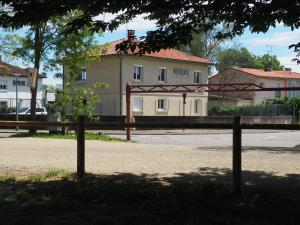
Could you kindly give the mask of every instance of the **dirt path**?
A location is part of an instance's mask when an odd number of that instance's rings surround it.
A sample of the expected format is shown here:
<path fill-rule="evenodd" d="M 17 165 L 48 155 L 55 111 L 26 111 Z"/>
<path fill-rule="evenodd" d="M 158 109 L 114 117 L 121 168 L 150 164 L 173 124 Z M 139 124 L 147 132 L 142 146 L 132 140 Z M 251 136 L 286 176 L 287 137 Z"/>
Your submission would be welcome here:
<path fill-rule="evenodd" d="M 106 142 L 95 141 L 86 141 L 86 170 L 89 172 L 105 174 L 122 173 L 147 174 L 155 174 L 161 176 L 171 176 L 177 173 L 186 173 L 197 172 L 199 168 L 209 167 L 212 168 L 231 168 L 231 148 L 201 148 L 170 145 L 157 145 L 134 143 Z M 46 171 L 50 169 L 64 169 L 68 171 L 76 171 L 76 141 L 72 140 L 45 139 L 35 138 L 0 138 L 0 173 L 16 173 L 20 174 L 35 173 Z M 300 150 L 292 148 L 282 148 L 278 149 L 270 148 L 244 148 L 247 150 L 243 152 L 243 170 L 272 172 L 278 175 L 293 174 L 300 174 Z"/>

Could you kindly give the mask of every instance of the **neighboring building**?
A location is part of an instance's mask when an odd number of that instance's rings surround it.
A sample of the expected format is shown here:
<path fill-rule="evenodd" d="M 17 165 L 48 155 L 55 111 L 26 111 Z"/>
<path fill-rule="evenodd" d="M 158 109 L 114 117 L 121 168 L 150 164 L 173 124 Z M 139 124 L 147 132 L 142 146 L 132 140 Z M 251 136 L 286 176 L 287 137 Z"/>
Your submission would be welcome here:
<path fill-rule="evenodd" d="M 233 67 L 226 70 L 222 75 L 219 73 L 209 78 L 209 84 L 242 83 L 254 83 L 263 87 L 269 88 L 290 87 L 300 87 L 300 74 L 291 71 L 291 69 L 286 68 L 286 71 L 275 71 L 270 68 L 265 70 L 248 68 Z M 249 101 L 252 100 L 253 104 L 259 104 L 264 102 L 269 99 L 284 97 L 300 97 L 300 91 L 273 91 L 261 92 L 224 92 L 219 94 L 219 97 L 226 99 L 227 98 L 231 98 L 240 99 L 238 100 L 244 103 L 247 99 L 246 104 L 249 104 Z M 218 93 L 213 93 L 214 96 L 218 96 Z M 223 102 L 226 103 L 226 101 Z"/>
<path fill-rule="evenodd" d="M 80 79 L 73 84 L 88 87 L 97 82 L 106 82 L 110 87 L 99 92 L 101 96 L 101 102 L 96 106 L 95 114 L 100 115 L 126 115 L 126 85 L 128 82 L 133 85 L 139 85 L 146 84 L 150 85 L 167 84 L 193 84 L 202 83 L 207 84 L 208 80 L 208 67 L 213 63 L 209 60 L 193 56 L 177 50 L 172 49 L 162 50 L 158 52 L 147 54 L 140 56 L 129 54 L 119 54 L 115 49 L 116 45 L 124 40 L 118 40 L 107 45 L 105 53 L 100 56 L 101 60 L 93 63 L 87 68 L 83 68 Z M 178 116 L 183 114 L 183 99 L 181 93 L 149 93 L 147 94 L 134 94 L 131 98 L 133 115 L 141 115 L 150 116 L 159 115 Z M 190 116 L 203 116 L 207 115 L 207 93 L 187 93 L 185 115 Z M 67 74 L 67 68 L 65 68 L 65 74 Z"/>
<path fill-rule="evenodd" d="M 27 80 L 29 71 L 25 69 L 11 65 L 0 60 L 0 107 L 16 107 L 16 75 L 18 78 L 18 91 L 19 107 L 30 107 L 31 92 L 29 87 L 27 85 Z M 42 89 L 41 91 L 42 84 L 43 76 L 39 76 L 38 81 L 37 104 L 37 106 L 42 106 Z"/>

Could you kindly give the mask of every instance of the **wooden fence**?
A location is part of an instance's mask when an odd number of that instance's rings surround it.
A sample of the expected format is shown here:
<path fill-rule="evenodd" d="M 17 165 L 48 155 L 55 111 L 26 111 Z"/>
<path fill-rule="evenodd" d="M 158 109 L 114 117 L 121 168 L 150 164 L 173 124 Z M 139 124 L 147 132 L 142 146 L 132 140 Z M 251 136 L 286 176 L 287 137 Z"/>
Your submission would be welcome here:
<path fill-rule="evenodd" d="M 55 122 L 33 121 L 0 121 L 0 129 L 4 129 L 8 127 L 19 126 L 30 128 L 31 127 L 42 127 L 46 130 L 50 127 L 56 126 L 61 127 L 69 127 L 77 130 L 77 179 L 82 179 L 85 175 L 85 129 L 123 129 L 127 128 L 164 129 L 233 129 L 232 168 L 232 175 L 233 189 L 234 193 L 240 193 L 242 188 L 242 129 L 259 129 L 282 130 L 300 130 L 300 125 L 296 124 L 241 124 L 241 117 L 232 117 L 232 123 L 195 123 L 177 122 L 179 123 L 171 122 L 147 123 L 143 122 L 129 123 L 98 123 L 94 123 L 86 122 L 84 116 L 80 116 L 77 122 Z"/>

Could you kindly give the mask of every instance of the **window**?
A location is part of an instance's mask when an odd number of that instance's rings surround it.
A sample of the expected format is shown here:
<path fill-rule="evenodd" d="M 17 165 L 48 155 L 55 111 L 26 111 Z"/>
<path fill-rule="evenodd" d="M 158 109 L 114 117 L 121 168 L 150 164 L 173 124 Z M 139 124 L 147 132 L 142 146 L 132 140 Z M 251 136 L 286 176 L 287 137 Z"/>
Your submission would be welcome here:
<path fill-rule="evenodd" d="M 202 73 L 200 71 L 196 71 L 195 73 L 194 71 L 194 83 L 197 84 L 201 83 L 201 77 Z"/>
<path fill-rule="evenodd" d="M 189 73 L 189 70 L 188 69 L 178 68 L 174 68 L 173 71 L 174 76 L 177 77 L 187 77 Z"/>
<path fill-rule="evenodd" d="M 167 109 L 167 100 L 165 99 L 158 99 L 157 104 L 157 111 L 166 111 Z"/>
<path fill-rule="evenodd" d="M 134 68 L 133 80 L 136 81 L 142 81 L 143 69 L 144 68 L 140 65 L 135 65 Z"/>
<path fill-rule="evenodd" d="M 18 86 L 25 86 L 26 84 L 26 82 L 24 81 L 20 81 L 18 80 L 17 82 Z M 13 80 L 13 85 L 16 86 L 16 80 Z"/>
<path fill-rule="evenodd" d="M 133 111 L 136 112 L 142 112 L 143 110 L 143 98 L 134 98 L 133 105 Z"/>
<path fill-rule="evenodd" d="M 86 80 L 87 78 L 87 72 L 86 68 L 82 68 L 81 79 L 82 80 Z"/>
<path fill-rule="evenodd" d="M 194 113 L 197 114 L 201 113 L 201 100 L 199 99 L 195 99 L 194 102 Z"/>
<path fill-rule="evenodd" d="M 7 81 L 1 81 L 0 79 L 0 90 L 7 90 Z"/>
<path fill-rule="evenodd" d="M 162 83 L 166 83 L 167 72 L 166 68 L 161 67 L 160 69 L 159 67 L 159 70 L 158 81 Z"/>
<path fill-rule="evenodd" d="M 281 91 L 277 91 L 276 89 L 275 93 L 275 97 L 278 98 L 282 97 L 281 96 Z M 281 87 L 280 83 L 277 83 L 277 88 L 280 88 Z"/>
<path fill-rule="evenodd" d="M 42 108 L 36 108 L 36 112 L 41 113 L 45 112 L 44 111 L 44 109 Z"/>
<path fill-rule="evenodd" d="M 288 83 L 288 87 L 299 87 L 300 85 L 300 81 L 293 80 L 289 80 Z M 293 97 L 300 97 L 300 91 L 288 91 L 288 97 L 292 98 Z"/>
<path fill-rule="evenodd" d="M 84 66 L 81 71 L 81 73 L 76 80 L 77 81 L 85 81 L 87 78 L 87 70 Z"/>

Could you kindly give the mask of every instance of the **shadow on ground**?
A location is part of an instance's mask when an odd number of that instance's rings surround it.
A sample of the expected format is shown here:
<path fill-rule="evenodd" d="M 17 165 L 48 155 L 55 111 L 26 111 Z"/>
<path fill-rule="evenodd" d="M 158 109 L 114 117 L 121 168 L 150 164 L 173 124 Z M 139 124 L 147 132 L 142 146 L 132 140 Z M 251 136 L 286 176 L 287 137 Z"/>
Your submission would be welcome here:
<path fill-rule="evenodd" d="M 243 172 L 244 188 L 242 196 L 234 196 L 231 192 L 231 171 L 228 169 L 200 168 L 198 172 L 187 174 L 179 174 L 175 177 L 162 178 L 146 175 L 121 174 L 108 176 L 99 176 L 90 174 L 86 179 L 77 182 L 70 176 L 42 181 L 29 179 L 17 180 L 8 177 L 0 181 L 0 225 L 12 224 L 33 225 L 37 224 L 74 225 L 97 224 L 114 225 L 173 224 L 184 225 L 201 224 L 260 225 L 277 224 L 292 225 L 299 224 L 300 218 L 300 175 L 293 174 L 283 177 L 268 173 L 247 171 Z"/>
<path fill-rule="evenodd" d="M 272 147 L 254 146 L 243 146 L 242 149 L 243 152 L 252 151 L 269 152 L 267 153 L 283 154 L 290 153 L 295 154 L 299 154 L 300 152 L 300 145 L 298 145 L 294 147 Z M 198 150 L 211 151 L 211 150 L 216 151 L 232 151 L 232 146 L 224 146 L 216 147 L 208 146 L 204 147 L 200 146 L 202 147 L 198 147 Z"/>

